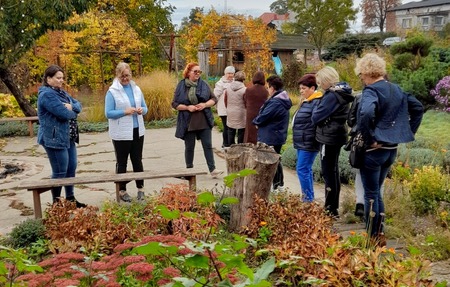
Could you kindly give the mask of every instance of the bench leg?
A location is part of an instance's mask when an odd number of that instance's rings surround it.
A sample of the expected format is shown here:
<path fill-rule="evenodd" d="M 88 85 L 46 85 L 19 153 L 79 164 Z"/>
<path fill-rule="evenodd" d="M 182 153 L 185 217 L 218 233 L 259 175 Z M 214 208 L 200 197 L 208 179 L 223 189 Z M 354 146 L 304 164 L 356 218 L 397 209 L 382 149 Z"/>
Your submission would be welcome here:
<path fill-rule="evenodd" d="M 34 133 L 33 126 L 33 121 L 28 121 L 28 125 L 29 133 L 30 137 L 33 137 Z"/>
<path fill-rule="evenodd" d="M 189 189 L 193 191 L 197 190 L 196 189 L 196 176 L 194 175 L 195 176 L 184 177 L 188 180 L 189 184 Z"/>
<path fill-rule="evenodd" d="M 115 182 L 116 190 L 116 199 L 119 204 L 120 201 L 120 188 L 119 186 L 120 182 Z"/>
<path fill-rule="evenodd" d="M 33 200 L 34 208 L 35 218 L 37 219 L 42 218 L 42 212 L 40 196 L 40 192 L 37 190 L 33 190 Z"/>

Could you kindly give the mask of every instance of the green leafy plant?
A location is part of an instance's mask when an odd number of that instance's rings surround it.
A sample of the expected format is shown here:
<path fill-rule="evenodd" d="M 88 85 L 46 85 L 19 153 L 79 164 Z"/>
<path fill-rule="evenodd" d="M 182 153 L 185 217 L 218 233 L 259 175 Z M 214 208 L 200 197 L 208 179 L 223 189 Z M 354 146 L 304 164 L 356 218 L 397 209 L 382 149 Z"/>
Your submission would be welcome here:
<path fill-rule="evenodd" d="M 16 249 L 3 246 L 0 246 L 0 282 L 2 286 L 6 286 L 7 283 L 10 286 L 17 286 L 13 284 L 18 277 L 23 274 L 29 272 L 42 272 L 43 268 L 38 265 L 33 264 L 28 258 L 26 254 L 23 249 L 14 250 Z"/>
<path fill-rule="evenodd" d="M 28 219 L 15 226 L 9 234 L 7 240 L 8 244 L 15 248 L 23 247 L 27 247 L 36 242 L 45 238 L 45 234 L 46 230 L 44 225 L 41 219 Z"/>

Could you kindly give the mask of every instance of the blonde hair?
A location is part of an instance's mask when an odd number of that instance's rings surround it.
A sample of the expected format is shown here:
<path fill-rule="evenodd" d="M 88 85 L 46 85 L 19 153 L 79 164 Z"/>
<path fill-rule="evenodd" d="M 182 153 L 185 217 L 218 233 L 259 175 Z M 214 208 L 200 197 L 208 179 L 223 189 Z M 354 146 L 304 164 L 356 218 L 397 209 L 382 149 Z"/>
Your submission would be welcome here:
<path fill-rule="evenodd" d="M 335 84 L 339 82 L 339 75 L 337 71 L 333 68 L 329 66 L 325 66 L 325 67 L 318 71 L 315 75 L 317 84 L 323 89 L 326 90 Z"/>
<path fill-rule="evenodd" d="M 131 75 L 131 69 L 129 65 L 130 64 L 128 64 L 124 62 L 120 62 L 116 67 L 115 72 L 116 70 L 116 77 L 119 78 L 120 78 L 124 70 L 128 69 L 130 72 Z"/>
<path fill-rule="evenodd" d="M 357 61 L 355 69 L 355 73 L 356 75 L 363 74 L 368 76 L 372 78 L 376 78 L 381 77 L 386 75 L 386 64 L 385 60 L 381 58 L 381 57 L 374 53 L 369 53 L 367 54 Z"/>

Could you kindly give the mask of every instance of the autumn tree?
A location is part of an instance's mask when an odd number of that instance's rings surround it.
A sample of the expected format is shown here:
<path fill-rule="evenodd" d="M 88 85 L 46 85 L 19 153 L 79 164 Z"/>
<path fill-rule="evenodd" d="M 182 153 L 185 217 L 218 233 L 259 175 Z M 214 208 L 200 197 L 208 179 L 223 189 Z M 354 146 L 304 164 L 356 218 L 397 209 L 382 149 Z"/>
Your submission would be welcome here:
<path fill-rule="evenodd" d="M 182 28 L 186 27 L 192 24 L 200 24 L 199 19 L 198 21 L 199 16 L 204 14 L 204 8 L 202 7 L 196 7 L 191 9 L 188 17 L 184 17 L 182 18 L 181 27 Z"/>
<path fill-rule="evenodd" d="M 12 72 L 12 68 L 29 49 L 32 48 L 36 41 L 49 30 L 64 29 L 75 28 L 65 24 L 65 21 L 69 19 L 75 13 L 79 14 L 87 11 L 91 3 L 95 2 L 95 0 L 37 0 L 29 1 L 7 0 L 2 0 L 0 4 L 0 78 L 5 85 L 14 96 L 23 112 L 27 116 L 36 116 L 36 110 L 30 105 L 29 101 L 25 98 L 21 87 L 17 84 L 16 77 Z"/>
<path fill-rule="evenodd" d="M 226 43 L 228 52 L 237 50 L 242 52 L 245 59 L 243 71 L 249 76 L 258 70 L 268 71 L 273 68 L 272 57 L 270 46 L 276 39 L 276 31 L 267 27 L 259 18 L 255 19 L 251 17 L 240 15 L 218 14 L 215 10 L 211 10 L 208 14 L 198 14 L 199 24 L 194 24 L 182 35 L 183 47 L 186 52 L 186 61 L 198 61 L 198 52 L 200 47 L 208 53 L 209 64 L 216 64 L 218 57 L 218 48 L 219 42 Z"/>
<path fill-rule="evenodd" d="M 276 0 L 275 2 L 271 3 L 270 7 L 270 11 L 277 14 L 281 15 L 286 14 L 289 12 L 288 9 L 288 0 Z"/>
<path fill-rule="evenodd" d="M 383 32 L 385 28 L 387 13 L 388 9 L 401 5 L 401 0 L 362 0 L 360 6 L 362 13 L 363 17 L 362 22 L 365 28 L 370 29 L 368 28 L 378 27 L 380 32 Z"/>
<path fill-rule="evenodd" d="M 306 33 L 310 42 L 317 48 L 320 58 L 322 49 L 326 44 L 330 43 L 335 39 L 346 32 L 349 26 L 349 22 L 356 19 L 357 10 L 352 8 L 353 0 L 288 0 L 288 8 L 295 13 L 296 13 L 295 22 L 285 24 L 282 30 L 300 34 Z"/>

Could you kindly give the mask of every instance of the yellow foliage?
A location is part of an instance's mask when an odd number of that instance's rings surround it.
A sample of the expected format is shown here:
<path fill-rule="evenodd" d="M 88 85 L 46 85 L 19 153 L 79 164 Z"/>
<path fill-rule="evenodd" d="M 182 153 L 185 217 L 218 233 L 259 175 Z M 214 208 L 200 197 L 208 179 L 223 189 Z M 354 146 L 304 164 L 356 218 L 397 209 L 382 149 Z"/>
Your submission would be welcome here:
<path fill-rule="evenodd" d="M 208 56 L 209 64 L 216 64 L 218 56 L 218 52 L 217 48 L 220 41 L 226 41 L 231 44 L 233 49 L 242 52 L 245 58 L 244 71 L 249 79 L 256 70 L 269 71 L 273 69 L 272 54 L 270 46 L 276 39 L 276 31 L 267 27 L 260 19 L 255 19 L 241 15 L 218 14 L 215 10 L 211 10 L 207 15 L 199 14 L 198 17 L 199 24 L 192 25 L 187 29 L 187 33 L 183 34 L 182 38 L 186 52 L 186 58 L 187 62 L 198 62 L 198 49 L 208 51 Z"/>
<path fill-rule="evenodd" d="M 177 83 L 177 79 L 175 75 L 164 71 L 154 71 L 148 75 L 135 79 L 136 83 L 141 89 L 144 95 L 146 103 L 148 108 L 148 112 L 145 116 L 145 121 L 159 120 L 172 117 L 174 114 L 171 104 Z"/>
<path fill-rule="evenodd" d="M 13 95 L 5 94 L 1 94 L 0 92 L 0 117 L 24 117 L 24 115 L 17 102 Z"/>

